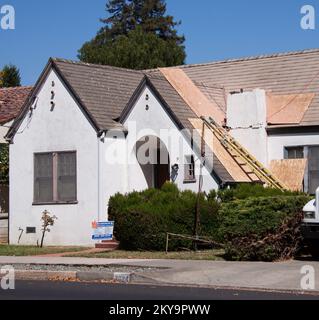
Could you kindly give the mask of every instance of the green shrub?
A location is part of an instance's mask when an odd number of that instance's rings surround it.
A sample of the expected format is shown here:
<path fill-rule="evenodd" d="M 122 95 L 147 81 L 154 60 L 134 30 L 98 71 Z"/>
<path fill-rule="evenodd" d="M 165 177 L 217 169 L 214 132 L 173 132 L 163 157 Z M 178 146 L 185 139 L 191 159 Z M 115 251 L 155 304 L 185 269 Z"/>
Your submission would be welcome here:
<path fill-rule="evenodd" d="M 9 184 L 9 145 L 5 144 L 0 144 L 0 184 L 7 185 Z"/>
<path fill-rule="evenodd" d="M 224 245 L 227 260 L 274 261 L 293 257 L 297 252 L 301 242 L 300 223 L 302 219 L 302 208 L 311 199 L 302 193 L 283 192 L 272 189 L 266 189 L 259 185 L 252 185 L 243 184 L 233 189 L 218 191 L 212 191 L 207 197 L 200 195 L 200 236 L 210 238 Z M 118 194 L 112 197 L 109 202 L 109 218 L 115 221 L 115 235 L 120 242 L 122 249 L 131 250 L 138 250 L 161 251 L 165 249 L 167 232 L 178 234 L 189 235 L 193 234 L 197 194 L 190 191 L 180 191 L 175 184 L 166 183 L 161 190 L 151 189 L 141 192 L 134 192 L 124 195 Z M 191 240 L 172 239 L 169 244 L 169 250 L 177 250 L 181 248 L 191 248 Z"/>
<path fill-rule="evenodd" d="M 197 194 L 190 191 L 179 191 L 174 184 L 166 183 L 161 190 L 151 189 L 141 192 L 135 192 L 124 195 L 118 194 L 112 197 L 109 202 L 109 218 L 115 221 L 115 235 L 120 242 L 122 249 L 131 250 L 148 250 L 152 251 L 165 250 L 167 232 L 176 234 L 189 235 L 193 234 Z M 200 236 L 215 237 L 217 233 L 218 223 L 218 214 L 219 204 L 214 199 L 207 199 L 201 194 L 200 199 L 201 225 L 200 230 Z M 174 250 L 191 247 L 191 241 L 187 240 L 174 239 L 169 242 L 169 249 Z"/>
<path fill-rule="evenodd" d="M 242 200 L 236 200 L 222 204 L 219 214 L 219 226 L 218 239 L 225 244 L 226 258 L 230 260 L 240 260 L 271 261 L 293 257 L 297 251 L 301 240 L 299 227 L 302 219 L 302 207 L 309 201 L 309 197 L 304 195 L 294 196 L 282 196 L 270 197 L 249 198 Z"/>
<path fill-rule="evenodd" d="M 246 183 L 242 183 L 228 189 L 222 189 L 217 191 L 219 192 L 213 191 L 212 196 L 216 195 L 217 199 L 223 202 L 227 202 L 235 200 L 251 198 L 262 197 L 286 196 L 298 195 L 302 195 L 302 193 L 287 191 L 282 191 L 277 189 L 271 188 L 265 188 L 263 185 L 259 184 Z"/>

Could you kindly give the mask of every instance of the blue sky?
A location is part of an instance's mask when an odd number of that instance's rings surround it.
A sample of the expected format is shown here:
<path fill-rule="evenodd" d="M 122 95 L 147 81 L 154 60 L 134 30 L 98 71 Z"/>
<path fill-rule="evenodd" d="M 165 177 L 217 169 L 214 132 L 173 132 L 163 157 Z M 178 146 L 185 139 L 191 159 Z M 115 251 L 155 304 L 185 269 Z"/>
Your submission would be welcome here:
<path fill-rule="evenodd" d="M 247 0 L 167 0 L 168 12 L 183 22 L 179 29 L 186 37 L 187 63 L 198 63 L 229 58 L 277 52 L 281 52 L 319 47 L 319 0 L 269 0 L 265 1 Z M 0 30 L 0 69 L 4 64 L 11 63 L 15 64 L 20 68 L 23 85 L 29 85 L 34 83 L 50 56 L 71 59 L 76 59 L 77 51 L 84 42 L 92 38 L 101 25 L 98 18 L 105 17 L 105 0 L 56 0 L 52 1 L 42 0 L 0 0 L 0 5 L 9 4 L 14 5 L 16 12 L 16 30 L 10 31 Z M 316 10 L 317 30 L 301 30 L 300 25 L 300 8 L 307 4 L 313 5 Z"/>

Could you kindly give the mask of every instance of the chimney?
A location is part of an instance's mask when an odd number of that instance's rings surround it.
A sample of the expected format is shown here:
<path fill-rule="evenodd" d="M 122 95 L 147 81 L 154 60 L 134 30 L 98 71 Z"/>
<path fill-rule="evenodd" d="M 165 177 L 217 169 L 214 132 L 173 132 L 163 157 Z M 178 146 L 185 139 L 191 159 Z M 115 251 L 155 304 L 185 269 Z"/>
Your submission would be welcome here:
<path fill-rule="evenodd" d="M 266 133 L 267 118 L 266 91 L 259 89 L 251 91 L 245 91 L 241 90 L 237 92 L 234 92 L 228 96 L 227 103 L 227 126 L 230 130 L 230 134 L 240 143 L 257 159 L 266 166 L 268 165 L 267 146 L 267 131 Z"/>

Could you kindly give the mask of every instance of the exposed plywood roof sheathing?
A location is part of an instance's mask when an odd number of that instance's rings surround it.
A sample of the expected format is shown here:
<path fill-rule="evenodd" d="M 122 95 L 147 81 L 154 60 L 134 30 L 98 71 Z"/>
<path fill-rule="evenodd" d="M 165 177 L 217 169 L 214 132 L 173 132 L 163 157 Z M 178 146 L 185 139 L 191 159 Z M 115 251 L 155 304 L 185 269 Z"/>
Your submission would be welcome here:
<path fill-rule="evenodd" d="M 303 94 L 287 95 L 275 95 L 267 92 L 267 122 L 270 124 L 299 124 L 303 119 L 305 114 L 312 102 L 315 96 L 314 93 Z"/>
<path fill-rule="evenodd" d="M 184 71 L 178 68 L 161 68 L 160 70 L 165 77 L 168 81 L 180 95 L 198 117 L 205 116 L 209 116 L 213 118 L 218 124 L 223 124 L 225 118 L 225 114 L 221 107 L 212 101 L 207 98 L 207 97 L 195 84 L 186 74 Z"/>
<path fill-rule="evenodd" d="M 303 191 L 303 183 L 307 165 L 307 159 L 287 159 L 285 160 L 275 160 L 271 161 L 270 165 L 270 169 L 274 175 L 284 183 L 290 190 L 295 191 Z"/>

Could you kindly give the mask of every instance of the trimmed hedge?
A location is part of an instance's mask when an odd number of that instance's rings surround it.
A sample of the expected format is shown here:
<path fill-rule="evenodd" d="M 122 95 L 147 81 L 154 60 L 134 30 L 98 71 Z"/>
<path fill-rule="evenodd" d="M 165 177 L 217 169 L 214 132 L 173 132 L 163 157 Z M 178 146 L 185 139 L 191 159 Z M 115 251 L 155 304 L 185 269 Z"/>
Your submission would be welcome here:
<path fill-rule="evenodd" d="M 288 196 L 294 196 L 305 195 L 302 193 L 298 192 L 286 191 L 282 191 L 278 189 L 270 188 L 265 188 L 263 185 L 259 184 L 245 183 L 241 183 L 232 188 L 228 189 L 221 189 L 217 191 L 212 191 L 212 196 L 214 196 L 222 202 L 227 202 L 237 200 L 241 200 L 251 198 L 265 197 Z"/>
<path fill-rule="evenodd" d="M 151 189 L 141 192 L 135 192 L 124 195 L 118 194 L 112 197 L 109 202 L 109 218 L 115 221 L 115 235 L 120 244 L 122 249 L 131 250 L 138 250 L 161 251 L 165 250 L 166 242 L 166 232 L 187 235 L 193 234 L 194 222 L 197 194 L 190 191 L 180 191 L 175 184 L 166 183 L 161 190 Z M 218 215 L 219 205 L 217 201 L 213 199 L 206 199 L 203 194 L 200 199 L 201 221 L 200 236 L 216 237 L 218 225 Z M 188 240 L 184 240 L 172 239 L 169 244 L 169 250 L 177 250 L 181 248 L 191 248 L 192 242 Z"/>
<path fill-rule="evenodd" d="M 200 228 L 200 236 L 208 237 L 224 245 L 226 259 L 231 260 L 272 261 L 293 258 L 301 246 L 300 224 L 303 217 L 302 208 L 311 199 L 302 193 L 283 192 L 272 189 L 266 189 L 259 185 L 252 185 L 242 184 L 233 189 L 221 190 L 217 192 L 213 191 L 206 197 L 202 194 L 200 198 L 201 223 Z M 161 251 L 165 250 L 167 232 L 171 233 L 189 235 L 193 234 L 197 194 L 190 191 L 180 191 L 175 184 L 166 183 L 161 190 L 154 189 L 122 195 L 118 194 L 111 198 L 109 204 L 109 218 L 115 221 L 115 236 L 120 242 L 121 248 L 127 250 L 138 250 Z M 169 250 L 178 250 L 182 248 L 191 248 L 193 243 L 189 240 L 171 239 L 169 245 Z"/>
<path fill-rule="evenodd" d="M 218 234 L 220 240 L 225 244 L 226 258 L 230 260 L 241 260 L 270 261 L 291 258 L 296 254 L 300 246 L 301 239 L 300 230 L 300 225 L 302 218 L 302 207 L 309 201 L 309 197 L 303 195 L 298 196 L 285 196 L 250 198 L 242 200 L 236 200 L 224 203 L 221 207 L 219 214 L 220 222 Z"/>

